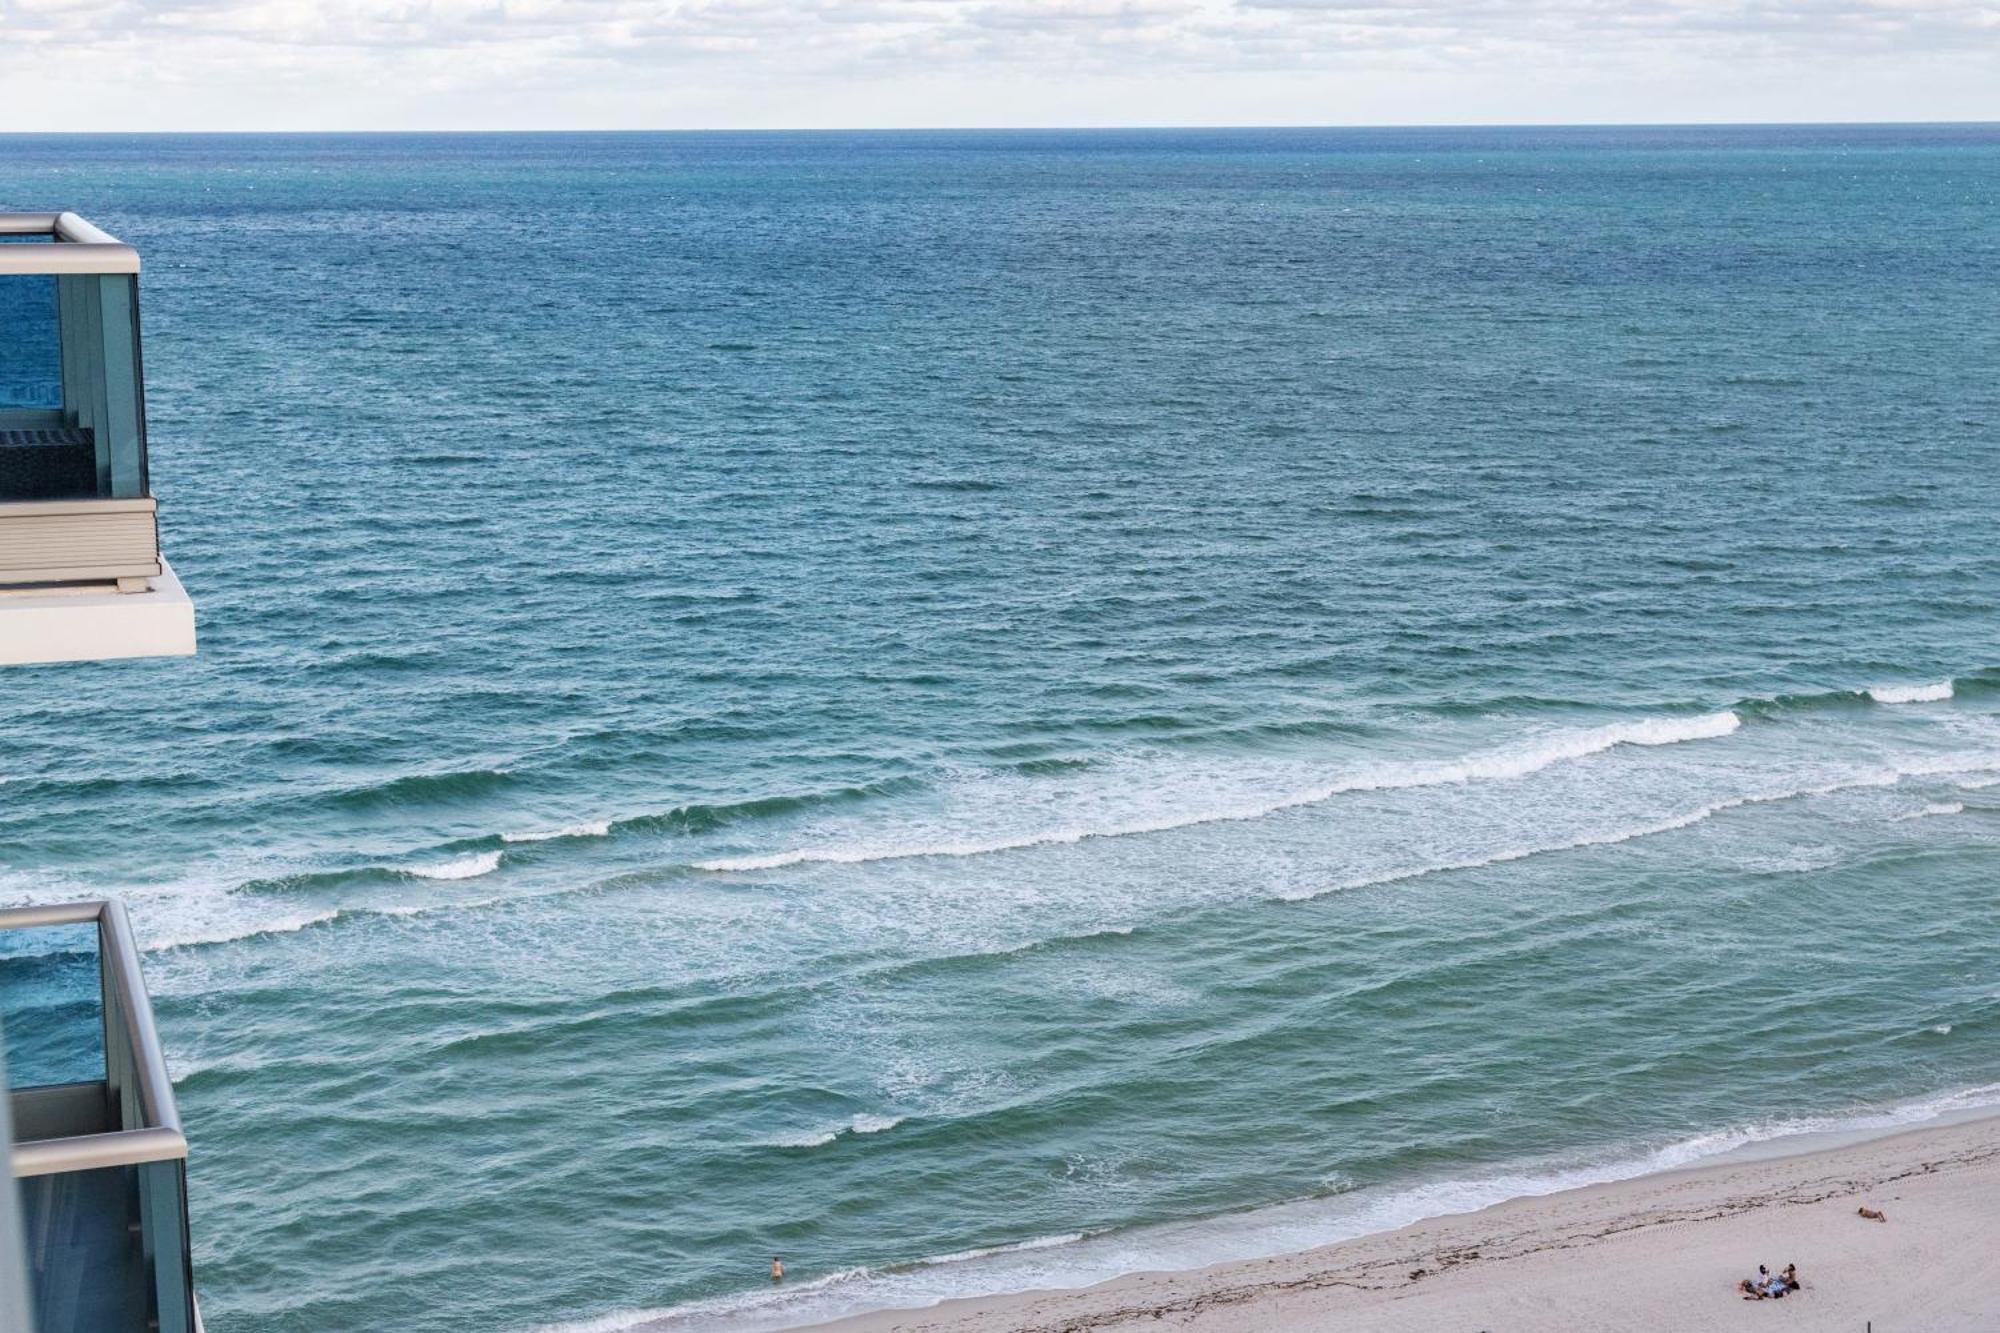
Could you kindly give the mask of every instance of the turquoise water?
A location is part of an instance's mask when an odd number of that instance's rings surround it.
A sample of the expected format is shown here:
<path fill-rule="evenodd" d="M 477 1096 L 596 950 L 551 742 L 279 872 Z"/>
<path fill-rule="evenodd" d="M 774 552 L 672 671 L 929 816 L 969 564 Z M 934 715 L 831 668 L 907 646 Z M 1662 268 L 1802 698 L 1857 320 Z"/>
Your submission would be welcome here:
<path fill-rule="evenodd" d="M 1680 1162 L 1754 1138 L 2000 1100 L 2000 377 L 2000 129 L 1826 129 L 631 136 L 0 138 L 0 208 L 72 207 L 142 248 L 153 471 L 168 552 L 201 608 L 198 659 L 10 671 L 0 741 L 0 898 L 121 894 L 132 906 L 191 1137 L 198 1289 L 215 1332 L 748 1326 L 1305 1244 L 1487 1199 Z M 17 1077 L 58 1077 L 78 1059 L 80 959 L 12 959 L 2 995 Z"/>

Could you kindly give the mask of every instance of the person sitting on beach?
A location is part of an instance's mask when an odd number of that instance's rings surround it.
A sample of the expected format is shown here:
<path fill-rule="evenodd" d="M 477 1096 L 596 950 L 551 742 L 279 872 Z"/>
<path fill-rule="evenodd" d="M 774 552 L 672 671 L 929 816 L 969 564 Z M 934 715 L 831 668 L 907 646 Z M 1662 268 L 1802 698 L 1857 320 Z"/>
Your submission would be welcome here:
<path fill-rule="evenodd" d="M 1745 1300 L 1760 1300 L 1781 1298 L 1790 1292 L 1800 1290 L 1801 1286 L 1797 1278 L 1795 1265 L 1789 1265 L 1782 1274 L 1772 1274 L 1766 1266 L 1759 1264 L 1757 1277 L 1739 1281 L 1736 1288 Z"/>

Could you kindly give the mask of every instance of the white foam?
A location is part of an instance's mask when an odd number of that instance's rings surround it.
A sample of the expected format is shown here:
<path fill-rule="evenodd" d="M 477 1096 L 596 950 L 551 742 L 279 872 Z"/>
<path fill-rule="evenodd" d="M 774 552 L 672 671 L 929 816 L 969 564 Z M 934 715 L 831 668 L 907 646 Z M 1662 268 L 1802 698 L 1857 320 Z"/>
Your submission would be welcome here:
<path fill-rule="evenodd" d="M 489 851 L 470 854 L 444 862 L 408 867 L 408 873 L 427 879 L 440 880 L 459 880 L 477 877 L 489 873 L 498 868 L 503 854 L 499 851 Z"/>
<path fill-rule="evenodd" d="M 1883 704 L 1898 704 L 1950 700 L 1954 694 L 1954 684 L 1948 680 L 1936 683 L 1912 685 L 1887 685 L 1871 687 L 1865 691 L 1874 701 Z"/>
<path fill-rule="evenodd" d="M 1432 875 L 1468 871 L 1561 852 L 1626 843 L 1693 827 L 1724 812 L 1850 791 L 1895 786 L 1907 773 L 1888 767 L 1878 771 L 1850 774 L 1845 780 L 1800 787 L 1782 789 L 1706 803 L 1690 810 L 1648 822 L 1569 838 L 1502 849 L 1477 856 L 1384 871 L 1331 883 L 1317 883 L 1269 894 L 1280 901 L 1305 901 L 1332 893 L 1410 881 Z M 1131 935 L 1134 927 L 1126 925 L 1096 929 L 1095 934 Z"/>
<path fill-rule="evenodd" d="M 760 1292 L 751 1296 L 719 1297 L 675 1307 L 621 1311 L 593 1318 L 541 1326 L 535 1333 L 622 1333 L 669 1321 L 661 1327 L 682 1326 L 711 1319 L 727 1319 L 731 1315 L 760 1304 L 776 1304 L 772 1297 Z M 804 1303 L 816 1294 L 869 1275 L 870 1269 L 856 1267 L 835 1271 L 812 1279 L 788 1283 L 776 1298 L 789 1303 Z"/>
<path fill-rule="evenodd" d="M 1902 775 L 1894 769 L 1835 783 L 1783 790 L 1708 803 L 1687 812 L 1640 825 L 1553 842 L 1507 849 L 1476 857 L 1354 879 L 1323 887 L 1309 888 L 1275 895 L 1284 900 L 1305 900 L 1329 893 L 1401 882 L 1430 875 L 1478 869 L 1544 855 L 1593 847 L 1615 845 L 1689 828 L 1727 811 L 1860 789 L 1894 785 Z"/>
<path fill-rule="evenodd" d="M 202 908 L 203 900 L 174 902 L 171 919 L 160 921 L 150 934 L 147 926 L 160 902 L 132 903 L 135 921 L 140 927 L 140 948 L 148 952 L 221 943 L 269 935 L 289 934 L 344 917 L 370 915 L 399 918 L 474 909 L 502 902 L 505 898 L 489 898 L 416 905 L 401 904 L 340 908 L 302 907 L 262 916 L 240 916 L 235 905 L 246 900 L 232 894 L 211 899 L 209 908 L 232 907 L 231 915 L 219 918 L 189 910 Z M 437 878 L 462 878 L 470 876 L 441 876 Z"/>
<path fill-rule="evenodd" d="M 133 885 L 108 885 L 67 874 L 8 875 L 0 883 L 0 907 L 69 902 L 111 896 L 125 903 L 132 920 L 136 945 L 146 953 L 203 945 L 226 943 L 260 936 L 292 934 L 338 917 L 339 911 L 326 905 L 273 896 L 238 893 L 236 886 L 243 880 L 231 872 L 249 869 L 239 865 L 171 881 Z M 242 878 L 261 878 L 247 873 Z"/>
<path fill-rule="evenodd" d="M 142 933 L 138 943 L 142 951 L 153 952 L 185 947 L 223 943 L 267 935 L 294 933 L 338 917 L 340 912 L 333 909 L 307 909 L 259 919 L 247 920 L 240 918 L 217 921 L 210 924 L 196 924 L 184 920 L 161 924 L 170 927 L 154 933 Z"/>
<path fill-rule="evenodd" d="M 1956 784 L 1960 789 L 1970 791 L 1987 789 L 2000 785 L 2000 776 L 1990 776 L 1974 779 L 1968 779 L 1960 781 Z"/>
<path fill-rule="evenodd" d="M 1560 852 L 1620 844 L 1690 827 L 1724 811 L 1762 802 L 1790 799 L 1809 793 L 1797 792 L 1766 797 L 1746 798 L 1715 803 L 1677 816 L 1639 826 L 1555 842 L 1506 849 L 1488 855 L 1340 882 L 1335 885 L 1284 892 L 1274 896 L 1284 900 L 1306 900 L 1330 893 L 1402 882 L 1430 875 L 1472 870 Z"/>
<path fill-rule="evenodd" d="M 940 1266 L 993 1257 L 999 1255 L 1020 1253 L 1072 1244 L 1083 1240 L 1092 1233 L 1073 1232 L 1036 1238 L 1014 1243 L 975 1248 L 943 1255 L 924 1258 L 916 1261 L 918 1266 Z"/>
<path fill-rule="evenodd" d="M 864 1113 L 855 1115 L 849 1122 L 831 1129 L 802 1131 L 767 1140 L 768 1146 L 792 1148 L 811 1148 L 827 1145 L 844 1136 L 875 1134 L 889 1130 L 903 1123 L 905 1116 L 872 1115 Z"/>
<path fill-rule="evenodd" d="M 623 1333 L 627 1330 L 709 1328 L 786 1328 L 795 1326 L 791 1312 L 797 1311 L 819 1322 L 817 1311 L 827 1308 L 855 1310 L 873 1308 L 864 1301 L 840 1300 L 842 1290 L 867 1286 L 871 1280 L 894 1279 L 899 1273 L 908 1274 L 1068 1246 L 1087 1239 L 1091 1233 L 1071 1232 L 919 1259 L 883 1270 L 860 1266 L 842 1269 L 807 1280 L 789 1283 L 781 1289 L 709 1298 L 678 1306 L 616 1312 L 590 1319 L 542 1326 L 536 1333 Z"/>
<path fill-rule="evenodd" d="M 1740 718 L 1732 711 L 1695 716 L 1645 719 L 1593 728 L 1564 731 L 1450 761 L 1387 764 L 1323 785 L 1274 796 L 1256 796 L 1233 805 L 1208 806 L 1123 822 L 1052 829 L 988 840 L 944 841 L 901 845 L 799 849 L 776 853 L 716 858 L 695 863 L 695 869 L 718 872 L 769 870 L 804 863 L 848 864 L 920 857 L 967 857 L 1040 846 L 1073 844 L 1087 839 L 1145 835 L 1205 824 L 1254 820 L 1286 810 L 1317 804 L 1343 794 L 1521 778 L 1561 763 L 1582 759 L 1624 745 L 1653 747 L 1728 736 L 1741 726 Z"/>
<path fill-rule="evenodd" d="M 1934 802 L 1926 805 L 1920 810 L 1903 814 L 1895 817 L 1894 822 L 1904 822 L 1937 816 L 1947 816 L 1963 813 L 1965 806 L 1958 802 Z"/>
<path fill-rule="evenodd" d="M 609 836 L 612 821 L 602 820 L 565 826 L 550 830 L 500 834 L 502 841 L 506 843 L 530 843 L 560 839 Z"/>
<path fill-rule="evenodd" d="M 1340 827 L 1341 855 L 1215 860 L 1214 871 L 1183 886 L 1161 879 L 1161 897 L 1138 903 L 1067 889 L 1061 899 L 979 894 L 925 917 L 928 947 L 980 952 L 1039 936 L 1132 930 L 1135 918 L 1179 894 L 1296 898 L 1642 839 L 1698 823 L 1737 806 L 1927 776 L 1971 790 L 2000 784 L 1990 726 L 1954 710 L 1912 721 L 1958 743 L 1950 750 L 1889 757 L 1872 741 L 1830 756 L 1815 747 L 1802 766 L 1792 729 L 1774 723 L 1735 743 L 1655 758 L 1651 748 L 1736 731 L 1734 714 L 1642 719 L 1614 726 L 1553 732 L 1441 761 L 1387 761 L 1318 779 L 1318 762 L 1285 753 L 1189 762 L 1146 748 L 1062 782 L 982 774 L 948 783 L 938 812 L 893 810 L 897 829 L 881 828 L 882 810 L 856 811 L 851 837 L 875 837 L 889 855 L 915 855 L 962 820 L 1023 835 L 991 845 L 1028 845 L 1048 838 L 1037 830 L 1073 820 L 1077 839 L 1128 826 L 1180 827 L 1237 808 L 1245 817 L 1329 790 L 1422 789 L 1372 798 Z M 478 897 L 430 902 L 414 889 L 400 901 L 353 901 L 324 892 L 270 887 L 289 876 L 320 868 L 257 860 L 205 867 L 199 876 L 140 886 L 110 886 L 38 873 L 0 876 L 0 898 L 52 901 L 114 893 L 127 899 L 144 946 L 165 949 L 301 931 L 339 916 L 449 914 L 513 898 Z M 1473 780 L 1473 775 L 1533 771 L 1560 757 L 1621 745 L 1635 747 L 1621 760 L 1545 772 L 1520 789 Z M 492 874 L 508 855 L 495 848 L 419 868 L 446 881 Z M 842 895 L 847 910 L 908 912 L 907 884 Z M 875 849 L 849 845 L 828 825 L 824 859 L 867 859 Z M 1324 831 L 1316 821 L 1295 821 L 1270 833 L 1316 846 Z M 1115 854 L 1151 857 L 1165 850 L 1138 843 Z M 1944 817 L 1952 803 L 1939 799 L 1926 815 Z M 1879 820 L 1899 812 L 1880 806 L 1867 814 Z M 1846 746 L 1851 719 L 1831 739 Z M 1423 784 L 1466 780 L 1456 791 Z M 1773 745 L 1785 766 L 1770 767 Z"/>

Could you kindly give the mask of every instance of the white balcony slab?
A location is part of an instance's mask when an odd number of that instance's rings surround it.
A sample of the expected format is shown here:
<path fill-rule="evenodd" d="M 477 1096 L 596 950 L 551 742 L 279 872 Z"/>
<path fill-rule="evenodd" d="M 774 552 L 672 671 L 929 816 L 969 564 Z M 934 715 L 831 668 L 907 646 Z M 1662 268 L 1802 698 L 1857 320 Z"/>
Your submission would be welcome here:
<path fill-rule="evenodd" d="M 162 573 L 149 579 L 146 591 L 120 593 L 108 584 L 0 590 L 0 666 L 145 657 L 186 656 L 196 652 L 193 604 L 170 567 L 161 560 Z"/>

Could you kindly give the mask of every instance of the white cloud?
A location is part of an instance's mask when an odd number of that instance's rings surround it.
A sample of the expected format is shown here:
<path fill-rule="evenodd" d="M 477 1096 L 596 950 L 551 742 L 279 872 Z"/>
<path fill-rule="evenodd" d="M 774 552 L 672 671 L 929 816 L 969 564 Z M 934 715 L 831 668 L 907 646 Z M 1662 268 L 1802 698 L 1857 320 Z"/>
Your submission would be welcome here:
<path fill-rule="evenodd" d="M 0 75 L 15 122 L 0 128 L 326 128 L 884 124 L 1219 123 L 1397 120 L 2000 118 L 2000 4 L 1974 0 L 1000 0 L 138 0 L 0 0 Z"/>

